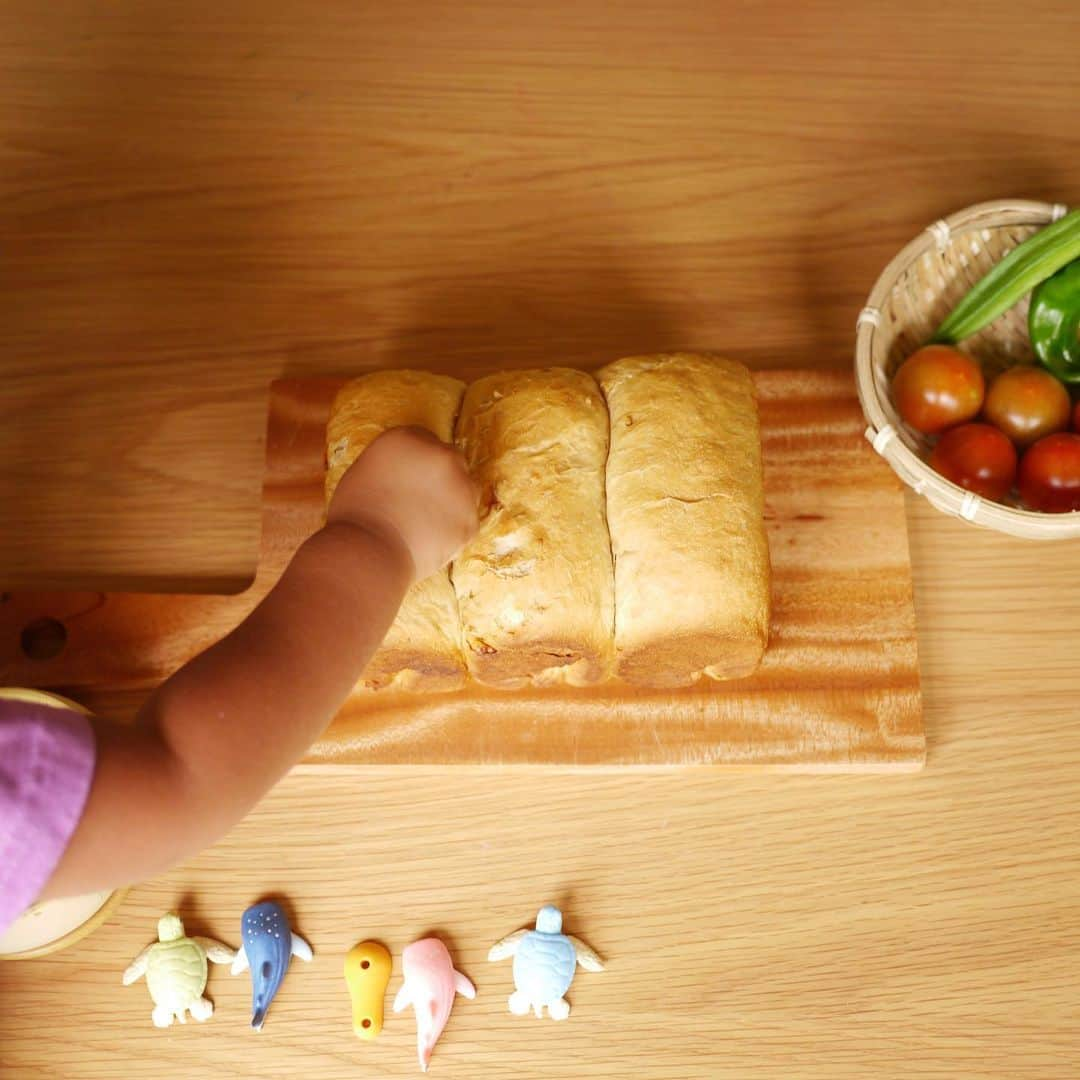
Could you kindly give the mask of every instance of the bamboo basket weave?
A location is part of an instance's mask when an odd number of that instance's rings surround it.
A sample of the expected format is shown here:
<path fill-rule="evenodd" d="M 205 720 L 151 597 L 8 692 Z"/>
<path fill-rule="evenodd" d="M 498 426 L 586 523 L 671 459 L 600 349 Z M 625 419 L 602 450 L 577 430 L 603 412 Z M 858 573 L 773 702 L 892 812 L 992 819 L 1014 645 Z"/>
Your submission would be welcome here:
<path fill-rule="evenodd" d="M 1025 200 L 1002 200 L 973 205 L 929 226 L 898 253 L 878 278 L 857 321 L 855 366 L 858 394 L 869 425 L 865 436 L 905 483 L 943 512 L 975 524 L 1023 538 L 1058 539 L 1080 536 L 1080 514 L 1046 514 L 1021 509 L 1014 494 L 1006 505 L 986 500 L 944 479 L 925 461 L 933 441 L 903 423 L 891 402 L 890 379 L 901 362 L 928 339 L 964 294 L 1016 245 L 1066 213 L 1066 206 Z M 1027 297 L 961 346 L 980 360 L 987 378 L 1014 364 L 1034 361 L 1027 330 Z"/>

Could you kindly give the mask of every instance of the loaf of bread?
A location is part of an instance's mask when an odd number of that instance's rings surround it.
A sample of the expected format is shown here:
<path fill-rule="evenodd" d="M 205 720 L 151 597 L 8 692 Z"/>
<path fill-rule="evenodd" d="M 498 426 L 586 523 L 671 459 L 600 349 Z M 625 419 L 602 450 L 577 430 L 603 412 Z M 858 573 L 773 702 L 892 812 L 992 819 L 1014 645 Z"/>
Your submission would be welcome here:
<path fill-rule="evenodd" d="M 454 378 L 420 371 L 387 370 L 374 372 L 352 380 L 341 389 L 333 404 L 327 427 L 326 499 L 328 503 L 343 473 L 374 438 L 387 428 L 407 425 L 424 427 L 446 442 L 452 442 L 454 424 L 464 392 L 464 383 Z M 465 667 L 461 651 L 457 603 L 446 569 L 412 585 L 385 639 L 365 669 L 360 684 L 370 689 L 392 688 L 417 691 L 450 691 L 465 684 Z"/>
<path fill-rule="evenodd" d="M 747 675 L 758 666 L 769 637 L 770 567 L 763 517 L 763 481 L 758 413 L 752 377 L 743 365 L 714 356 L 677 353 L 627 358 L 608 365 L 597 374 L 610 414 L 611 434 L 606 473 L 607 511 L 615 573 L 615 639 L 617 675 L 631 684 L 662 687 L 686 686 L 705 674 L 719 680 Z"/>
<path fill-rule="evenodd" d="M 608 445 L 608 416 L 600 390 L 592 376 L 577 370 L 555 368 L 505 372 L 480 379 L 467 388 L 457 426 L 457 440 L 481 493 L 481 529 L 454 562 L 451 574 L 458 600 L 464 654 L 470 673 L 479 683 L 502 688 L 561 683 L 578 686 L 599 682 L 610 675 L 613 637 L 613 585 L 611 555 L 605 519 L 604 471 Z"/>

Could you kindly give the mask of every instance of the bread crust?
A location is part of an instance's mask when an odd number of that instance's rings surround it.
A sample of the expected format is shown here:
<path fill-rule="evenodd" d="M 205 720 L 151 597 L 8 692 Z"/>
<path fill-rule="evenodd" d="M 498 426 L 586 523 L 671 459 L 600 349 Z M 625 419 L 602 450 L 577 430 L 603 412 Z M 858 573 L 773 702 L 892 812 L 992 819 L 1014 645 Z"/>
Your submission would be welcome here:
<path fill-rule="evenodd" d="M 752 377 L 744 365 L 710 354 L 670 353 L 619 359 L 596 374 L 609 408 L 611 432 L 606 474 L 608 524 L 614 558 L 616 672 L 625 681 L 643 686 L 674 687 L 691 684 L 704 675 L 717 679 L 739 678 L 756 670 L 768 641 L 770 608 L 770 564 L 764 525 L 764 494 L 758 410 Z"/>
<path fill-rule="evenodd" d="M 609 678 L 613 657 L 613 574 L 605 515 L 604 475 L 608 444 L 608 416 L 601 391 L 590 373 L 567 368 L 506 371 L 483 378 L 468 386 L 457 425 L 457 440 L 481 493 L 481 529 L 455 561 L 451 572 L 461 621 L 462 645 L 470 674 L 481 684 L 503 688 L 550 684 L 589 685 Z"/>

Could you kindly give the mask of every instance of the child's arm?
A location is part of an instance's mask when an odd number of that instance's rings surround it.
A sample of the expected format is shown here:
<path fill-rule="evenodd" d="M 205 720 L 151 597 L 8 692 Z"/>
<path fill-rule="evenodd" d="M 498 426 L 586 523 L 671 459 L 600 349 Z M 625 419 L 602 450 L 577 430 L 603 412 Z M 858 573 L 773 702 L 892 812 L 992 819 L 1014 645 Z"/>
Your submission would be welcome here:
<path fill-rule="evenodd" d="M 249 617 L 228 636 L 178 671 L 151 697 L 132 728 L 97 723 L 97 766 L 84 814 L 43 896 L 57 896 L 115 886 L 155 874 L 212 842 L 238 821 L 302 754 L 332 718 L 386 632 L 410 583 L 441 568 L 476 529 L 475 495 L 459 456 L 432 436 L 415 429 L 394 429 L 374 441 L 339 483 L 324 527 L 300 548 L 279 581 Z"/>

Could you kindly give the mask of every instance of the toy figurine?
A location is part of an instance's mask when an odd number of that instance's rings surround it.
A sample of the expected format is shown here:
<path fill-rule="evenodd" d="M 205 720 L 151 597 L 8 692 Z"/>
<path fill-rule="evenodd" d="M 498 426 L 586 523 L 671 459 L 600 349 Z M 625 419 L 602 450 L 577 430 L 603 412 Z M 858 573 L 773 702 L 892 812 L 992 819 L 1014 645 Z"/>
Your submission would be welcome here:
<path fill-rule="evenodd" d="M 168 1027 L 176 1020 L 186 1024 L 185 1012 L 189 1011 L 194 1019 L 201 1022 L 209 1019 L 213 1012 L 213 1003 L 203 996 L 208 974 L 208 959 L 219 964 L 230 963 L 235 955 L 231 949 L 217 941 L 203 937 L 185 937 L 183 922 L 176 913 L 167 913 L 158 922 L 158 941 L 145 948 L 123 973 L 123 985 L 130 985 L 145 974 L 149 992 L 155 1006 L 151 1015 L 154 1025 L 160 1028 Z"/>
<path fill-rule="evenodd" d="M 541 908 L 537 916 L 534 930 L 520 930 L 506 937 L 491 948 L 488 957 L 489 961 L 497 961 L 514 956 L 513 976 L 516 989 L 509 999 L 509 1010 L 516 1015 L 525 1015 L 532 1009 L 539 1018 L 545 1005 L 553 1020 L 564 1020 L 569 1016 L 570 1006 L 564 997 L 574 978 L 577 964 L 590 971 L 601 972 L 604 966 L 596 953 L 582 941 L 572 936 L 562 934 L 562 912 L 556 907 L 548 905 Z"/>
<path fill-rule="evenodd" d="M 426 938 L 405 947 L 402 957 L 404 981 L 394 1000 L 393 1010 L 396 1014 L 411 1004 L 414 1009 L 417 1027 L 417 1048 L 421 1070 L 427 1073 L 433 1049 L 447 1022 L 457 993 L 471 999 L 476 997 L 475 986 L 463 975 L 454 969 L 450 955 L 444 943 L 436 938 Z"/>
<path fill-rule="evenodd" d="M 391 975 L 392 959 L 388 950 L 378 942 L 364 941 L 353 947 L 346 955 L 344 963 L 344 974 L 351 998 L 354 1033 L 362 1039 L 371 1041 L 382 1031 L 385 993 Z"/>
<path fill-rule="evenodd" d="M 306 941 L 291 931 L 287 916 L 281 906 L 272 900 L 251 905 L 244 913 L 241 920 L 241 945 L 230 970 L 234 975 L 250 968 L 253 994 L 251 1027 L 257 1031 L 261 1030 L 269 1007 L 282 982 L 294 955 L 309 963 L 313 957 L 312 949 Z"/>

